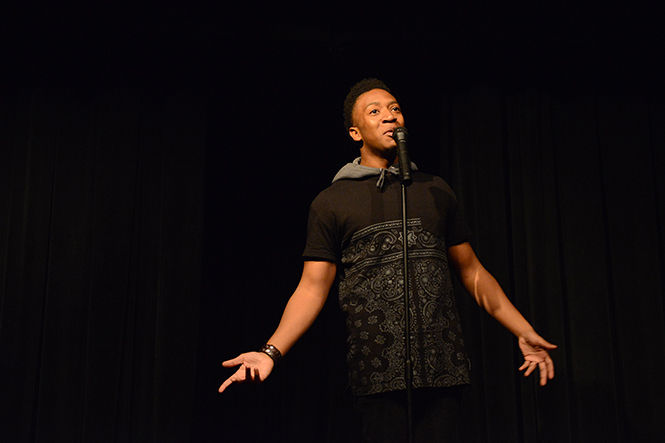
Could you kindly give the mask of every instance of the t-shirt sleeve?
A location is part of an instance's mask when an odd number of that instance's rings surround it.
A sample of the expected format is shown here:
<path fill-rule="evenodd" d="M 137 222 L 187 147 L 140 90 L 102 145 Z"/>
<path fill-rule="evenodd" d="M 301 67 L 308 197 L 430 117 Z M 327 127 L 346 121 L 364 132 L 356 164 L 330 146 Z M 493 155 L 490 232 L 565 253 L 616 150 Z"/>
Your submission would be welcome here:
<path fill-rule="evenodd" d="M 452 189 L 444 181 L 444 184 L 451 197 L 447 215 L 446 238 L 446 243 L 449 247 L 466 242 L 470 242 L 472 238 L 472 233 L 466 221 L 463 208 Z"/>
<path fill-rule="evenodd" d="M 452 246 L 466 242 L 470 242 L 472 236 L 471 231 L 466 222 L 461 205 L 456 204 L 454 209 L 451 212 L 449 219 L 447 236 L 447 245 Z"/>
<path fill-rule="evenodd" d="M 325 198 L 320 195 L 311 204 L 308 217 L 306 243 L 305 248 L 302 255 L 305 260 L 320 260 L 334 262 L 339 262 L 339 246 L 336 220 L 334 214 L 330 209 L 328 203 Z"/>

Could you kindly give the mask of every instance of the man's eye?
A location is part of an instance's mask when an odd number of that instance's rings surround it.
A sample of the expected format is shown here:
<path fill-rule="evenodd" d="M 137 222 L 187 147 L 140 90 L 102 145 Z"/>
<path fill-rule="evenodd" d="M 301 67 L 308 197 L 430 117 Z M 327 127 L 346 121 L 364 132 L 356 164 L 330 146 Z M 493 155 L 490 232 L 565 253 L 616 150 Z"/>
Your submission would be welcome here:
<path fill-rule="evenodd" d="M 368 113 L 373 114 L 379 113 L 378 112 L 378 110 L 377 109 L 373 109 Z"/>
<path fill-rule="evenodd" d="M 399 106 L 394 106 L 392 109 L 392 111 L 401 112 L 401 110 Z"/>

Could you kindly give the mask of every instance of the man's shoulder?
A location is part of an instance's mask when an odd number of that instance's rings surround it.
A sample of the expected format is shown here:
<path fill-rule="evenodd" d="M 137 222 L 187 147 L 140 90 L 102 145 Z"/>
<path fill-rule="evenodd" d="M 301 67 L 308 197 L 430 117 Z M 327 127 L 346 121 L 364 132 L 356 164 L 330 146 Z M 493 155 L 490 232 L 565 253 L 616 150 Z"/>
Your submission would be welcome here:
<path fill-rule="evenodd" d="M 437 175 L 432 174 L 427 172 L 417 171 L 415 176 L 417 181 L 428 184 L 429 186 L 433 186 L 442 188 L 452 193 L 452 189 L 445 179 Z"/>
<path fill-rule="evenodd" d="M 343 179 L 335 181 L 319 192 L 315 199 L 329 199 L 340 198 L 346 196 L 348 197 L 348 192 L 350 192 L 361 187 L 367 186 L 366 182 L 370 179 L 364 178 L 362 179 Z"/>
<path fill-rule="evenodd" d="M 335 181 L 319 192 L 311 202 L 310 208 L 316 212 L 322 214 L 326 213 L 333 214 L 342 214 L 347 212 L 353 207 L 356 200 L 350 197 L 358 194 L 360 188 L 369 186 L 365 180 L 349 179 L 345 179 Z"/>

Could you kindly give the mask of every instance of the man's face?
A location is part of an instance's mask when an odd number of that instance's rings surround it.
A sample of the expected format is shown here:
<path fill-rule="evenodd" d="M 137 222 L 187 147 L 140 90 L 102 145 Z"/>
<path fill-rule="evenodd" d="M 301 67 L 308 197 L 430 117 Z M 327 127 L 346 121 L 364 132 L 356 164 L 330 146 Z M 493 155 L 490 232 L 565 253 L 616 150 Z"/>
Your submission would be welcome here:
<path fill-rule="evenodd" d="M 364 148 L 379 152 L 395 149 L 396 143 L 392 137 L 394 128 L 404 126 L 404 118 L 396 99 L 388 92 L 382 89 L 373 89 L 360 95 L 356 101 L 353 110 L 353 125 L 349 130 L 350 136 L 356 141 L 362 141 Z"/>

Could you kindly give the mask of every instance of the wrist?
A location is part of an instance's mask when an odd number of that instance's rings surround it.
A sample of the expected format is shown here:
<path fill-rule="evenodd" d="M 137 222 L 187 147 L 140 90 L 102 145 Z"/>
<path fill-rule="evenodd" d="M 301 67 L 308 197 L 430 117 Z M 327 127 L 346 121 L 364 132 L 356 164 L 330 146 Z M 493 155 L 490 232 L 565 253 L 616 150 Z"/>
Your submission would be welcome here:
<path fill-rule="evenodd" d="M 275 346 L 271 344 L 265 344 L 257 351 L 268 355 L 276 365 L 279 360 L 281 360 L 282 356 L 281 352 Z"/>
<path fill-rule="evenodd" d="M 535 329 L 531 328 L 520 332 L 517 336 L 518 339 L 528 339 L 538 335 Z"/>

